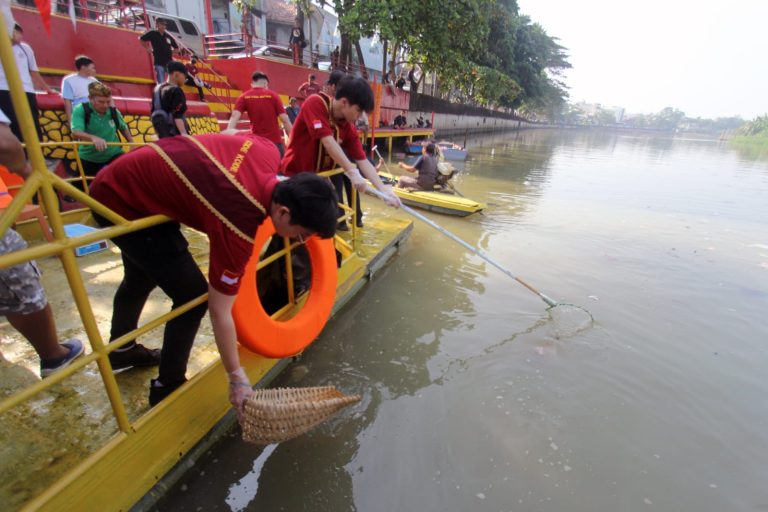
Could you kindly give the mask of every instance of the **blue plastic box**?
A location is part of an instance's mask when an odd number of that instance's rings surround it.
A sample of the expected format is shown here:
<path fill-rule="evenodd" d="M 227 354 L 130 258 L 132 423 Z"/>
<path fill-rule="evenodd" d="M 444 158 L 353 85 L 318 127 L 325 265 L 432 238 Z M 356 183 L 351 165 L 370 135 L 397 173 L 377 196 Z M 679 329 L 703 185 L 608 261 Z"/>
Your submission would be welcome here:
<path fill-rule="evenodd" d="M 78 257 L 108 249 L 108 244 L 106 240 L 101 240 L 96 242 L 75 248 L 75 253 Z M 69 224 L 64 226 L 65 233 L 69 237 L 75 237 L 98 231 L 98 229 L 93 227 L 81 224 Z"/>

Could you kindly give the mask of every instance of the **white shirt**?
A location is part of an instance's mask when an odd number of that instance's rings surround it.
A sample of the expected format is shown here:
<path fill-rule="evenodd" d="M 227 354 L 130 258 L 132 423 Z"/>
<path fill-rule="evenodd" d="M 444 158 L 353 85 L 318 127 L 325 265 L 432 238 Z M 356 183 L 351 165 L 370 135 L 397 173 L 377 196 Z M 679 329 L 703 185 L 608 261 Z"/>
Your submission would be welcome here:
<path fill-rule="evenodd" d="M 33 50 L 27 43 L 22 42 L 18 45 L 14 44 L 12 48 L 23 87 L 26 92 L 34 94 L 35 90 L 30 71 L 38 71 L 38 69 Z M 7 79 L 3 68 L 0 65 L 0 90 L 9 90 Z"/>
<path fill-rule="evenodd" d="M 93 77 L 83 77 L 76 73 L 74 73 L 64 77 L 62 80 L 61 89 L 61 95 L 63 99 L 72 101 L 72 107 L 87 102 L 89 94 L 88 89 L 88 85 L 93 82 L 98 81 Z"/>
<path fill-rule="evenodd" d="M 0 123 L 7 125 L 10 125 L 10 121 L 8 117 L 4 114 L 4 113 L 0 108 Z"/>

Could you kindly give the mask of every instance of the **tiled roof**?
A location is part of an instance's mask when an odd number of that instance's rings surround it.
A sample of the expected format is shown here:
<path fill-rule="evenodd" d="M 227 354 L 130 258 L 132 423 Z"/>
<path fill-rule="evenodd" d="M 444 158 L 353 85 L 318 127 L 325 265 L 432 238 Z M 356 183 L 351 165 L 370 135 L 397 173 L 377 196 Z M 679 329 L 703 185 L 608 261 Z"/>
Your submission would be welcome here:
<path fill-rule="evenodd" d="M 293 26 L 297 13 L 296 4 L 292 2 L 288 2 L 283 0 L 267 0 L 266 5 L 266 16 L 268 21 L 286 24 Z"/>

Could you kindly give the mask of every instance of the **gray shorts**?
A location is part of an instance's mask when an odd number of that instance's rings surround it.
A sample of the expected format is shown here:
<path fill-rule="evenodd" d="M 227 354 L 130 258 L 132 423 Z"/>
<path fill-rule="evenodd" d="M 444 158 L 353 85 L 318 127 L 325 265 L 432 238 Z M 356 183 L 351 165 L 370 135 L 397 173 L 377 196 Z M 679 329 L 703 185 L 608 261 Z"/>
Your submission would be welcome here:
<path fill-rule="evenodd" d="M 44 290 L 40 282 L 40 271 L 33 260 L 13 267 L 0 269 L 0 315 L 15 314 L 30 314 L 40 311 L 46 306 L 47 302 Z M 0 255 L 24 249 L 28 246 L 21 236 L 15 231 L 9 228 L 7 232 L 0 242 Z"/>

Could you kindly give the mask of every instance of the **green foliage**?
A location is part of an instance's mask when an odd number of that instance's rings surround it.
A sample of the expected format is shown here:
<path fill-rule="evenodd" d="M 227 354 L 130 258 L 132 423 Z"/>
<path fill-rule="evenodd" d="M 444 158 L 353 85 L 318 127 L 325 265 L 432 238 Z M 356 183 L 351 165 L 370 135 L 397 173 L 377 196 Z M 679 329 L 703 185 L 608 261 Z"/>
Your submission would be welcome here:
<path fill-rule="evenodd" d="M 762 115 L 764 116 L 759 116 L 743 125 L 738 131 L 738 135 L 749 137 L 758 137 L 756 136 L 768 137 L 768 115 Z"/>
<path fill-rule="evenodd" d="M 556 79 L 559 72 L 570 67 L 565 50 L 537 24 L 525 16 L 520 16 L 517 0 L 333 0 L 333 6 L 339 17 L 339 29 L 344 36 L 354 41 L 377 34 L 380 39 L 388 42 L 392 52 L 391 67 L 401 54 L 406 54 L 410 63 L 419 65 L 425 73 L 437 73 L 441 89 L 449 96 L 478 104 L 516 107 L 524 104 L 531 108 L 557 109 L 563 106 L 567 95 L 564 85 Z"/>

